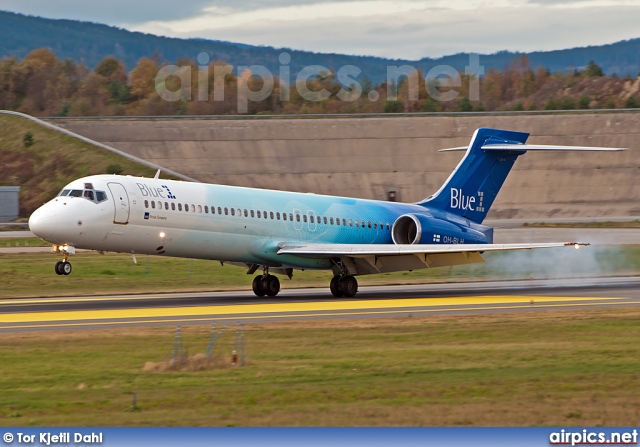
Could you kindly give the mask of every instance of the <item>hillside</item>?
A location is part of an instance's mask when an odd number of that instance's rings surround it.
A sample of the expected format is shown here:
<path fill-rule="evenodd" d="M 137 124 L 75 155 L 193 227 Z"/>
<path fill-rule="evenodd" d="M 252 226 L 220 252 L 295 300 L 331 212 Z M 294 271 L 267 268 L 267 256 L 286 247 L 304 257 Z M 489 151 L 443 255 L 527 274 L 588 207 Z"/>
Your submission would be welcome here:
<path fill-rule="evenodd" d="M 174 62 L 181 58 L 195 59 L 198 54 L 204 51 L 209 54 L 211 60 L 222 60 L 234 65 L 263 65 L 274 73 L 278 72 L 279 65 L 278 56 L 284 50 L 271 47 L 260 47 L 228 42 L 199 39 L 176 39 L 129 31 L 101 24 L 68 20 L 53 20 L 0 11 L 0 28 L 2 35 L 0 42 L 0 57 L 15 57 L 21 59 L 34 49 L 48 48 L 54 52 L 58 58 L 81 62 L 92 70 L 106 56 L 113 55 L 124 62 L 127 70 L 133 69 L 141 57 L 155 57 L 160 62 L 165 61 Z M 607 45 L 529 53 L 528 57 L 534 67 L 541 66 L 552 71 L 571 71 L 585 67 L 592 59 L 608 74 L 616 73 L 621 76 L 636 76 L 640 71 L 640 38 Z M 336 69 L 349 64 L 359 67 L 362 71 L 361 77 L 366 76 L 376 85 L 386 79 L 386 66 L 408 64 L 425 72 L 437 65 L 450 65 L 462 72 L 468 63 L 468 56 L 464 54 L 451 55 L 436 59 L 426 58 L 416 61 L 387 59 L 375 57 L 317 53 L 287 49 L 291 56 L 291 68 L 293 75 L 307 65 L 321 65 Z M 480 61 L 486 71 L 490 69 L 502 70 L 520 54 L 505 51 L 481 56 Z"/>
<path fill-rule="evenodd" d="M 0 115 L 0 186 L 20 186 L 20 216 L 25 217 L 44 202 L 54 197 L 68 182 L 83 176 L 107 173 L 115 167 L 119 167 L 122 174 L 139 175 L 152 177 L 156 174 L 153 169 L 139 165 L 125 158 L 58 132 L 42 127 L 36 123 L 26 119 L 14 116 Z M 34 143 L 29 147 L 24 147 L 23 138 L 27 132 L 31 132 Z"/>

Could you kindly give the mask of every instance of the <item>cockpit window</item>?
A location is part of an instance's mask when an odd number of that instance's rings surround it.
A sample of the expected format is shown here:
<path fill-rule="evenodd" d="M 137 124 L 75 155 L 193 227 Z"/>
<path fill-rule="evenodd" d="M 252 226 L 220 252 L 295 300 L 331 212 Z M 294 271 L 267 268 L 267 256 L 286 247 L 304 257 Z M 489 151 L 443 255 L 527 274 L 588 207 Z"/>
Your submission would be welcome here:
<path fill-rule="evenodd" d="M 108 200 L 106 193 L 103 191 L 96 191 L 88 189 L 82 190 L 75 190 L 65 189 L 58 195 L 60 196 L 77 197 L 81 197 L 95 203 L 99 203 Z"/>

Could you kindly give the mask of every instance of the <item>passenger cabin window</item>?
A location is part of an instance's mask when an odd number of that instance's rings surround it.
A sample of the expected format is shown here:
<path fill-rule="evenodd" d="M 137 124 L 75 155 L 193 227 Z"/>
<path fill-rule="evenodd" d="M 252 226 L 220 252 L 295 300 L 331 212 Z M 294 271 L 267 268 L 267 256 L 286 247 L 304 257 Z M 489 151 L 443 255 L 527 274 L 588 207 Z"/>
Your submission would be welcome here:
<path fill-rule="evenodd" d="M 272 212 L 270 212 L 270 219 L 273 220 L 274 218 L 274 213 Z"/>
<path fill-rule="evenodd" d="M 235 211 L 232 207 L 231 211 L 231 215 L 234 216 L 235 216 Z"/>
<path fill-rule="evenodd" d="M 203 209 L 202 211 L 202 206 L 200 205 L 198 205 L 198 212 L 201 213 L 202 213 Z"/>
<path fill-rule="evenodd" d="M 245 209 L 244 212 L 244 217 L 248 217 L 248 210 Z"/>
<path fill-rule="evenodd" d="M 222 211 L 221 207 L 218 207 L 217 210 L 219 215 L 223 214 L 222 213 Z"/>
<path fill-rule="evenodd" d="M 176 208 L 175 203 L 176 202 L 172 202 L 171 205 L 171 210 L 175 211 Z"/>
<path fill-rule="evenodd" d="M 250 215 L 253 219 L 255 216 L 254 210 L 250 210 Z"/>
<path fill-rule="evenodd" d="M 184 204 L 184 211 L 187 212 L 189 211 L 189 206 L 188 204 Z"/>
<path fill-rule="evenodd" d="M 261 212 L 259 209 L 257 212 L 257 218 L 261 218 Z"/>
<path fill-rule="evenodd" d="M 155 208 L 155 201 L 151 201 L 151 206 L 154 210 Z"/>
<path fill-rule="evenodd" d="M 182 211 L 182 204 L 180 203 L 178 203 L 178 210 L 181 211 Z"/>
<path fill-rule="evenodd" d="M 228 209 L 226 206 L 224 209 L 224 214 L 226 215 L 230 214 L 228 213 Z"/>
<path fill-rule="evenodd" d="M 194 204 L 192 204 L 191 207 L 191 211 L 195 213 L 196 209 Z"/>
<path fill-rule="evenodd" d="M 144 203 L 145 208 L 148 208 L 149 207 L 149 203 L 148 200 L 145 200 Z"/>
<path fill-rule="evenodd" d="M 168 202 L 166 202 L 164 203 L 165 207 L 165 210 L 169 210 L 169 206 Z"/>
<path fill-rule="evenodd" d="M 209 213 L 209 209 L 208 206 L 205 205 L 204 208 L 205 213 L 209 214 L 207 213 Z"/>

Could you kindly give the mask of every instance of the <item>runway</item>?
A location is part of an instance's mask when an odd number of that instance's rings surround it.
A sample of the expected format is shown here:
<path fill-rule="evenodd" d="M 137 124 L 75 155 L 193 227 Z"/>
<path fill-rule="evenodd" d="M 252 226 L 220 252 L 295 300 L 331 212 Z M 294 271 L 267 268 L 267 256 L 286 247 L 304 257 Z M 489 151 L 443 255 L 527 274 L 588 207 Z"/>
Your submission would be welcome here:
<path fill-rule="evenodd" d="M 250 291 L 205 293 L 185 293 L 62 298 L 21 299 L 1 300 L 0 332 L 66 329 L 84 329 L 146 325 L 202 324 L 216 322 L 232 323 L 237 322 L 250 323 L 325 318 L 378 318 L 414 315 L 456 315 L 505 312 L 537 312 L 542 310 L 632 306 L 640 305 L 640 278 L 632 277 L 550 280 L 501 281 L 400 286 L 362 287 L 354 299 L 337 299 L 332 297 L 327 289 L 310 289 L 284 290 L 275 298 L 256 298 Z"/>

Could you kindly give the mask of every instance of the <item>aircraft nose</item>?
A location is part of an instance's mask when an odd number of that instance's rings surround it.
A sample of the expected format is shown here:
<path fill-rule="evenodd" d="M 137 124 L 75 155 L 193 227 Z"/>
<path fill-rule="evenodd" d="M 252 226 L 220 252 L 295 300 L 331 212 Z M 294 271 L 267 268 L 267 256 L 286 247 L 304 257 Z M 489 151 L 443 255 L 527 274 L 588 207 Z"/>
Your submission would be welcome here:
<path fill-rule="evenodd" d="M 39 208 L 32 213 L 29 219 L 29 229 L 38 237 L 44 240 L 48 240 L 55 232 L 57 224 L 57 219 L 55 214 L 45 206 Z"/>

